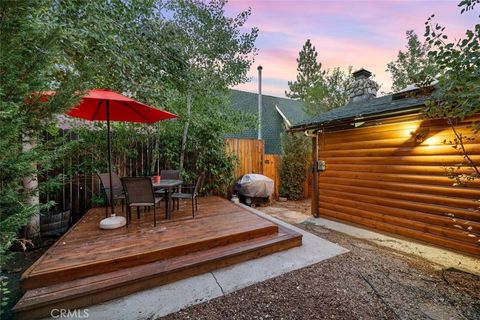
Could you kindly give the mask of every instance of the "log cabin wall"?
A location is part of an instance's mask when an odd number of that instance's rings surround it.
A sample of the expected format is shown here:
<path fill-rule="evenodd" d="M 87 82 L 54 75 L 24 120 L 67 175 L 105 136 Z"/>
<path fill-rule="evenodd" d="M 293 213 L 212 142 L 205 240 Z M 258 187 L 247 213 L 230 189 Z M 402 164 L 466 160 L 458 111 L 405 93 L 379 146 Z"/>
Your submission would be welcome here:
<path fill-rule="evenodd" d="M 479 203 L 474 200 L 480 199 L 480 181 L 475 181 L 463 187 L 453 186 L 454 181 L 446 176 L 446 168 L 465 163 L 461 153 L 450 145 L 449 141 L 454 139 L 453 131 L 444 120 L 427 119 L 419 115 L 411 115 L 362 124 L 356 128 L 330 132 L 319 133 L 318 145 L 319 149 L 319 159 L 326 161 L 326 171 L 319 173 L 319 216 L 330 217 L 415 239 L 452 249 L 475 255 L 480 255 L 480 218 Z M 480 115 L 458 123 L 457 131 L 473 139 L 465 142 L 465 147 L 473 161 L 480 165 L 480 136 L 473 133 L 471 129 L 472 122 L 480 120 Z M 470 172 L 468 167 L 461 167 L 458 172 Z"/>

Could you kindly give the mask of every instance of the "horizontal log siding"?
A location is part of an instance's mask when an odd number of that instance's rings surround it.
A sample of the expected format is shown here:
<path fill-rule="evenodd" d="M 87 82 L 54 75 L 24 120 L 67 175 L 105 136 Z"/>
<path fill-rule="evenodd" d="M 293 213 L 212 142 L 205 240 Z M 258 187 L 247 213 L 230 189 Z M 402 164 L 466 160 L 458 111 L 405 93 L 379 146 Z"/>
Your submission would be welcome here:
<path fill-rule="evenodd" d="M 475 181 L 464 187 L 453 187 L 453 181 L 445 175 L 446 168 L 463 162 L 462 154 L 447 143 L 455 138 L 452 131 L 444 120 L 425 119 L 420 116 L 410 116 L 371 123 L 358 128 L 324 133 L 319 135 L 319 159 L 326 161 L 326 171 L 319 174 L 319 214 L 412 238 L 448 248 L 480 256 L 480 242 L 478 237 L 471 236 L 480 234 L 480 213 L 475 199 L 480 199 L 480 181 Z M 457 125 L 458 132 L 474 138 L 464 144 L 473 161 L 480 164 L 480 136 L 474 136 L 470 128 L 472 122 L 480 120 L 480 115 L 464 120 Z M 458 172 L 469 173 L 471 169 L 463 166 Z M 422 141 L 415 141 L 416 134 L 423 134 Z"/>

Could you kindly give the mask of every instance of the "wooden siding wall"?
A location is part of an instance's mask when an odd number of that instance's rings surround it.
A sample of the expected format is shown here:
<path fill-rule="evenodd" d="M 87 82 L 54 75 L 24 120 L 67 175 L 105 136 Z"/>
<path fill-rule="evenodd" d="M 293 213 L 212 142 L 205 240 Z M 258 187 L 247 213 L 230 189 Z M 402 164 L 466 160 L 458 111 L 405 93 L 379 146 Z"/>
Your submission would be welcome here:
<path fill-rule="evenodd" d="M 326 160 L 326 171 L 319 174 L 319 208 L 320 216 L 327 216 L 438 245 L 476 255 L 480 255 L 480 218 L 479 205 L 474 201 L 480 198 L 480 182 L 476 181 L 464 187 L 453 187 L 453 181 L 445 175 L 446 168 L 464 162 L 461 153 L 443 142 L 453 140 L 453 132 L 444 120 L 421 119 L 418 115 L 382 121 L 380 124 L 333 132 L 319 133 L 319 160 Z M 457 131 L 474 139 L 464 144 L 474 162 L 480 164 L 480 136 L 473 134 L 469 127 L 473 121 L 480 121 L 480 116 L 460 122 Z M 469 172 L 469 168 L 461 167 L 458 172 Z M 424 139 L 415 139 L 416 134 L 424 135 Z"/>

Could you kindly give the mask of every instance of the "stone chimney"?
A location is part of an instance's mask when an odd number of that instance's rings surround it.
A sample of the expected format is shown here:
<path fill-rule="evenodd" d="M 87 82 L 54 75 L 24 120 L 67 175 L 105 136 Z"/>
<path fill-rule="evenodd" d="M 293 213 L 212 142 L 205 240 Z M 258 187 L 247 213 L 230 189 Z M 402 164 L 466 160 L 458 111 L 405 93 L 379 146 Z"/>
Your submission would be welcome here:
<path fill-rule="evenodd" d="M 371 73 L 363 68 L 352 73 L 354 80 L 350 86 L 347 90 L 349 97 L 349 103 L 361 102 L 369 100 L 375 98 L 378 90 L 380 86 L 374 81 L 370 79 Z"/>

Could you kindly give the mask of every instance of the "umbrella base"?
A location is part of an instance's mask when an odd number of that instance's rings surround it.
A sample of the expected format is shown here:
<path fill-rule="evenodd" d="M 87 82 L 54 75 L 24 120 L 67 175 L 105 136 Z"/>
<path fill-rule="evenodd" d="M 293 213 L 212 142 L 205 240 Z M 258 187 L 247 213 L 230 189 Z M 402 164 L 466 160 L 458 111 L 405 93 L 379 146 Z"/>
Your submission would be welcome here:
<path fill-rule="evenodd" d="M 102 220 L 100 223 L 100 228 L 108 230 L 109 229 L 113 229 L 120 228 L 126 225 L 126 221 L 125 217 L 121 216 L 112 216 Z"/>

